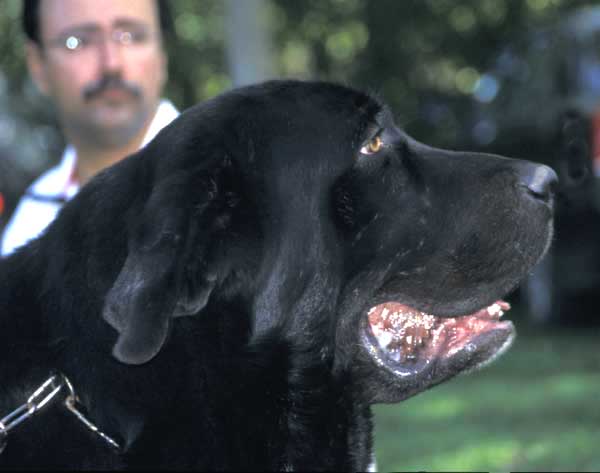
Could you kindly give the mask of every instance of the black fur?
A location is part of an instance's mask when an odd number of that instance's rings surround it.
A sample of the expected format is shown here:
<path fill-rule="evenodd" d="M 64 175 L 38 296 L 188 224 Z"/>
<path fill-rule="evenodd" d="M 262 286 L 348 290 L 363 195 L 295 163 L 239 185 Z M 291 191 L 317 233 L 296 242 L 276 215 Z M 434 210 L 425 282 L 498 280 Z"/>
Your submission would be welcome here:
<path fill-rule="evenodd" d="M 141 151 L 98 175 L 70 201 L 44 235 L 0 263 L 0 416 L 13 409 L 54 370 L 70 377 L 91 420 L 124 443 L 124 452 L 113 451 L 57 404 L 10 433 L 1 466 L 73 468 L 181 468 L 251 470 L 312 469 L 365 470 L 371 462 L 371 403 L 396 402 L 451 377 L 485 359 L 503 340 L 481 340 L 480 351 L 441 361 L 403 378 L 370 354 L 363 340 L 367 309 L 381 301 L 398 300 L 430 313 L 451 316 L 473 312 L 495 301 L 515 286 L 546 250 L 551 232 L 551 193 L 526 184 L 536 165 L 494 156 L 447 152 L 421 145 L 395 127 L 386 106 L 366 94 L 337 85 L 283 81 L 235 90 L 188 110 Z M 360 148 L 379 132 L 385 147 L 373 155 L 360 154 Z"/>

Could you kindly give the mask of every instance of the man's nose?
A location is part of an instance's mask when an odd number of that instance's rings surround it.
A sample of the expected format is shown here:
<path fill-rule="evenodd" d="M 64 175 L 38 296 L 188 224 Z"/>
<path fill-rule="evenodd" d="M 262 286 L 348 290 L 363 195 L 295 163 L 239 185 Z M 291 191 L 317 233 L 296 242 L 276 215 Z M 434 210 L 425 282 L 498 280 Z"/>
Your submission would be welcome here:
<path fill-rule="evenodd" d="M 101 66 L 104 72 L 110 72 L 112 73 L 121 71 L 123 65 L 122 60 L 122 49 L 120 45 L 109 36 L 104 38 L 101 42 L 99 52 L 101 60 Z"/>

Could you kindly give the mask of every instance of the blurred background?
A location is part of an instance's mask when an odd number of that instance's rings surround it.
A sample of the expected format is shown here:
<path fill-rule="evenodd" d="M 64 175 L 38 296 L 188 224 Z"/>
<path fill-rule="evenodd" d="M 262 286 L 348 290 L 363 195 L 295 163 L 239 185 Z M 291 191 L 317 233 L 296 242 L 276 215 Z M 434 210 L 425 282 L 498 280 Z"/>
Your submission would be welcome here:
<path fill-rule="evenodd" d="M 557 204 L 556 235 L 553 249 L 522 287 L 508 297 L 514 308 L 509 314 L 520 334 L 510 352 L 486 370 L 455 380 L 396 406 L 377 406 L 376 447 L 380 470 L 527 471 L 600 471 L 600 335 L 600 33 L 600 6 L 597 1 L 571 0 L 172 0 L 172 33 L 168 39 L 170 79 L 166 94 L 181 110 L 238 85 L 275 77 L 333 80 L 373 91 L 392 105 L 398 123 L 417 139 L 437 146 L 487 151 L 543 162 L 557 169 L 561 180 Z M 63 146 L 49 104 L 37 93 L 27 77 L 23 58 L 19 0 L 0 1 L 0 231 L 31 180 L 59 160 Z"/>

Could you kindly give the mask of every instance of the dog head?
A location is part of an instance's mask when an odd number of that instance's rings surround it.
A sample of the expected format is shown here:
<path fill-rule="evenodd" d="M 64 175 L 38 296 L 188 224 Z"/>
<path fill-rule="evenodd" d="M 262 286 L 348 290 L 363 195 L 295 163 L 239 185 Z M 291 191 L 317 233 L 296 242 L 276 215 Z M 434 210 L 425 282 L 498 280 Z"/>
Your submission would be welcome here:
<path fill-rule="evenodd" d="M 511 323 L 497 320 L 507 305 L 500 300 L 523 278 L 548 248 L 552 232 L 552 187 L 556 177 L 549 168 L 502 157 L 434 149 L 416 141 L 396 126 L 385 104 L 362 92 L 333 84 L 280 81 L 235 90 L 186 111 L 143 150 L 102 174 L 81 192 L 91 193 L 113 179 L 136 179 L 138 194 L 130 200 L 115 198 L 114 206 L 124 215 L 123 248 L 114 256 L 120 267 L 104 302 L 103 317 L 120 334 L 112 354 L 126 364 L 146 363 L 159 353 L 177 316 L 207 317 L 206 307 L 235 304 L 250 321 L 249 344 L 275 332 L 328 365 L 333 372 L 356 372 L 371 402 L 396 401 L 493 358 L 509 344 L 515 332 Z"/>

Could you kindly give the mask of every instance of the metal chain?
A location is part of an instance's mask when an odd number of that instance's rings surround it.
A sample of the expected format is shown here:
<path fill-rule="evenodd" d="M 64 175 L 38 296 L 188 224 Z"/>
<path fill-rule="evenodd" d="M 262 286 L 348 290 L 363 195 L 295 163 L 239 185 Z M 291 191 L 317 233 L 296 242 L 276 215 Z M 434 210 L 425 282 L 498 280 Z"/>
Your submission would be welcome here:
<path fill-rule="evenodd" d="M 25 403 L 0 420 L 0 453 L 3 451 L 6 445 L 8 433 L 14 428 L 30 418 L 53 399 L 58 393 L 62 389 L 63 385 L 58 375 L 53 375 L 40 386 L 34 392 Z"/>
<path fill-rule="evenodd" d="M 120 445 L 112 438 L 99 430 L 97 426 L 87 419 L 77 407 L 80 403 L 78 398 L 75 393 L 73 386 L 69 379 L 63 373 L 53 375 L 49 378 L 30 395 L 26 402 L 0 420 L 0 455 L 6 446 L 8 434 L 11 430 L 30 418 L 55 399 L 58 393 L 65 388 L 67 392 L 63 402 L 66 408 L 82 423 L 91 431 L 100 437 L 112 447 L 119 450 L 121 449 Z"/>

